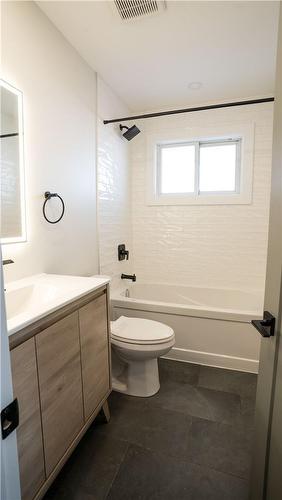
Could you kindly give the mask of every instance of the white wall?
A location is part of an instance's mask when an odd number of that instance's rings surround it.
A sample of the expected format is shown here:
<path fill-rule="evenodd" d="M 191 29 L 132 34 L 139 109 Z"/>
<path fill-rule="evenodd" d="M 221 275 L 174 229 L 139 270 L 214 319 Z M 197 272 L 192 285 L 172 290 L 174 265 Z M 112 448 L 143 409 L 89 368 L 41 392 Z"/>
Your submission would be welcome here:
<path fill-rule="evenodd" d="M 131 142 L 132 181 L 134 270 L 138 277 L 146 281 L 177 283 L 199 286 L 256 289 L 263 291 L 264 287 L 266 260 L 270 181 L 272 137 L 272 103 L 208 111 L 145 120 L 137 124 L 143 132 Z M 147 206 L 146 201 L 146 192 L 147 140 L 155 133 L 173 134 L 186 132 L 190 137 L 195 127 L 202 130 L 205 137 L 205 127 L 239 124 L 255 122 L 254 170 L 253 187 L 253 201 L 251 205 L 183 206 Z"/>
<path fill-rule="evenodd" d="M 112 287 L 120 285 L 120 273 L 128 273 L 133 269 L 131 213 L 131 197 L 129 153 L 129 142 L 123 138 L 119 129 L 119 124 L 104 125 L 103 120 L 109 118 L 128 115 L 129 111 L 102 79 L 98 78 L 98 143 L 98 202 L 99 224 L 99 247 L 100 273 L 112 276 Z M 118 244 L 124 243 L 129 251 L 129 261 L 118 261 L 117 252 Z"/>
<path fill-rule="evenodd" d="M 14 259 L 16 263 L 5 268 L 6 280 L 15 279 L 38 272 L 84 275 L 98 273 L 98 254 L 96 230 L 96 181 L 95 177 L 96 91 L 96 75 L 33 2 L 2 2 L 2 78 L 22 91 L 24 99 L 24 121 L 27 220 L 28 242 L 3 246 L 3 256 Z M 55 191 L 63 196 L 66 206 L 65 216 L 59 224 L 55 225 L 48 224 L 43 218 L 42 213 L 43 195 L 46 190 Z"/>

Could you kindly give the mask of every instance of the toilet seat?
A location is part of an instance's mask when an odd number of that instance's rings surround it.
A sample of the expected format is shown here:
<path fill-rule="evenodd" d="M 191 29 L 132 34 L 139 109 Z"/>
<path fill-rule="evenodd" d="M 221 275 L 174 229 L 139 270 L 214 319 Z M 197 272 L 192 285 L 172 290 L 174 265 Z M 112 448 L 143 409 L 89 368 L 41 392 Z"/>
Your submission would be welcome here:
<path fill-rule="evenodd" d="M 115 321 L 111 323 L 111 335 L 112 339 L 122 343 L 144 345 L 151 345 L 167 343 L 174 338 L 174 331 L 168 326 L 153 320 L 138 318 L 132 318 L 122 316 Z"/>

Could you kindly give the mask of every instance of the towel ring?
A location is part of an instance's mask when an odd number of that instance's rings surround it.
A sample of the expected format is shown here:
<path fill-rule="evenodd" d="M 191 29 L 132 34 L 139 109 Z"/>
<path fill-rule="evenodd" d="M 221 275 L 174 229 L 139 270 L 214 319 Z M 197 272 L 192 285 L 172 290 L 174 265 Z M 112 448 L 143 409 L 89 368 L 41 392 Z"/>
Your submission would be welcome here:
<path fill-rule="evenodd" d="M 51 224 L 55 224 L 59 222 L 63 217 L 65 210 L 65 205 L 63 200 L 61 196 L 56 193 L 52 193 L 48 191 L 47 191 L 44 193 L 45 199 L 43 206 L 43 215 L 46 221 Z M 47 201 L 51 199 L 53 197 L 58 197 L 60 200 L 62 204 L 62 212 L 60 216 L 57 220 L 53 221 L 49 220 L 46 215 L 45 210 L 47 202 Z"/>

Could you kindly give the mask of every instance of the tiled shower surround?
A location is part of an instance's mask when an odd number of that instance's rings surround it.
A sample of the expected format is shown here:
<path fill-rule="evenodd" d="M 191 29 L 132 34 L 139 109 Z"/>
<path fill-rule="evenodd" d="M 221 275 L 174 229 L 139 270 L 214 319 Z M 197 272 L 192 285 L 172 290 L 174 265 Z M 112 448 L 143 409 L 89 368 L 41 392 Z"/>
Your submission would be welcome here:
<path fill-rule="evenodd" d="M 110 275 L 112 279 L 112 286 L 118 286 L 120 279 L 120 274 L 130 272 L 132 265 L 132 250 L 131 195 L 129 161 L 129 143 L 120 136 L 119 124 L 105 126 L 102 120 L 115 114 L 120 115 L 128 114 L 128 110 L 102 80 L 98 78 L 98 197 L 98 221 L 99 243 L 100 274 Z M 125 243 L 130 253 L 130 260 L 118 262 L 117 249 L 120 243 Z"/>
<path fill-rule="evenodd" d="M 272 103 L 200 112 L 149 119 L 137 122 L 141 132 L 131 143 L 132 195 L 133 250 L 134 258 L 134 272 L 143 280 L 157 283 L 164 282 L 196 286 L 263 290 L 264 285 L 266 261 L 270 182 L 272 135 Z M 173 138 L 178 132 L 182 136 L 186 129 L 188 138 L 193 136 L 194 128 L 201 131 L 204 138 L 206 128 L 226 126 L 230 130 L 235 123 L 255 123 L 255 131 L 253 189 L 253 201 L 251 205 L 155 206 L 147 206 L 146 199 L 147 140 L 154 134 L 164 132 L 165 137 L 171 132 Z"/>
<path fill-rule="evenodd" d="M 163 117 L 137 121 L 141 133 L 129 143 L 122 138 L 117 124 L 104 126 L 101 119 L 126 114 L 118 100 L 104 84 L 99 115 L 101 120 L 98 125 L 99 233 L 101 273 L 113 276 L 113 286 L 118 285 L 120 272 L 135 272 L 138 279 L 157 283 L 184 284 L 195 286 L 263 290 L 264 285 L 266 262 L 271 162 L 273 108 L 271 103 Z M 152 134 L 167 135 L 187 132 L 187 138 L 192 136 L 194 127 L 203 134 L 213 126 L 230 128 L 235 124 L 252 123 L 255 127 L 254 147 L 253 202 L 248 205 L 216 205 L 148 206 L 146 198 L 147 143 Z M 117 243 L 126 243 L 130 251 L 129 263 L 117 261 Z M 111 109 L 111 104 L 116 106 L 115 110 Z"/>

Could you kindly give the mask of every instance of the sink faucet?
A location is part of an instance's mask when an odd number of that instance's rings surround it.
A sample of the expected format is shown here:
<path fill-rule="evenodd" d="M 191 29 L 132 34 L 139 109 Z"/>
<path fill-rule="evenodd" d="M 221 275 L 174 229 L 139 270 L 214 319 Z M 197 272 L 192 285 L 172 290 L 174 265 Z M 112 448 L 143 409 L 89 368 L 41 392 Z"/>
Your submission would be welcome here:
<path fill-rule="evenodd" d="M 128 279 L 133 281 L 134 283 L 136 280 L 136 276 L 134 273 L 133 275 L 121 274 L 121 279 Z"/>

